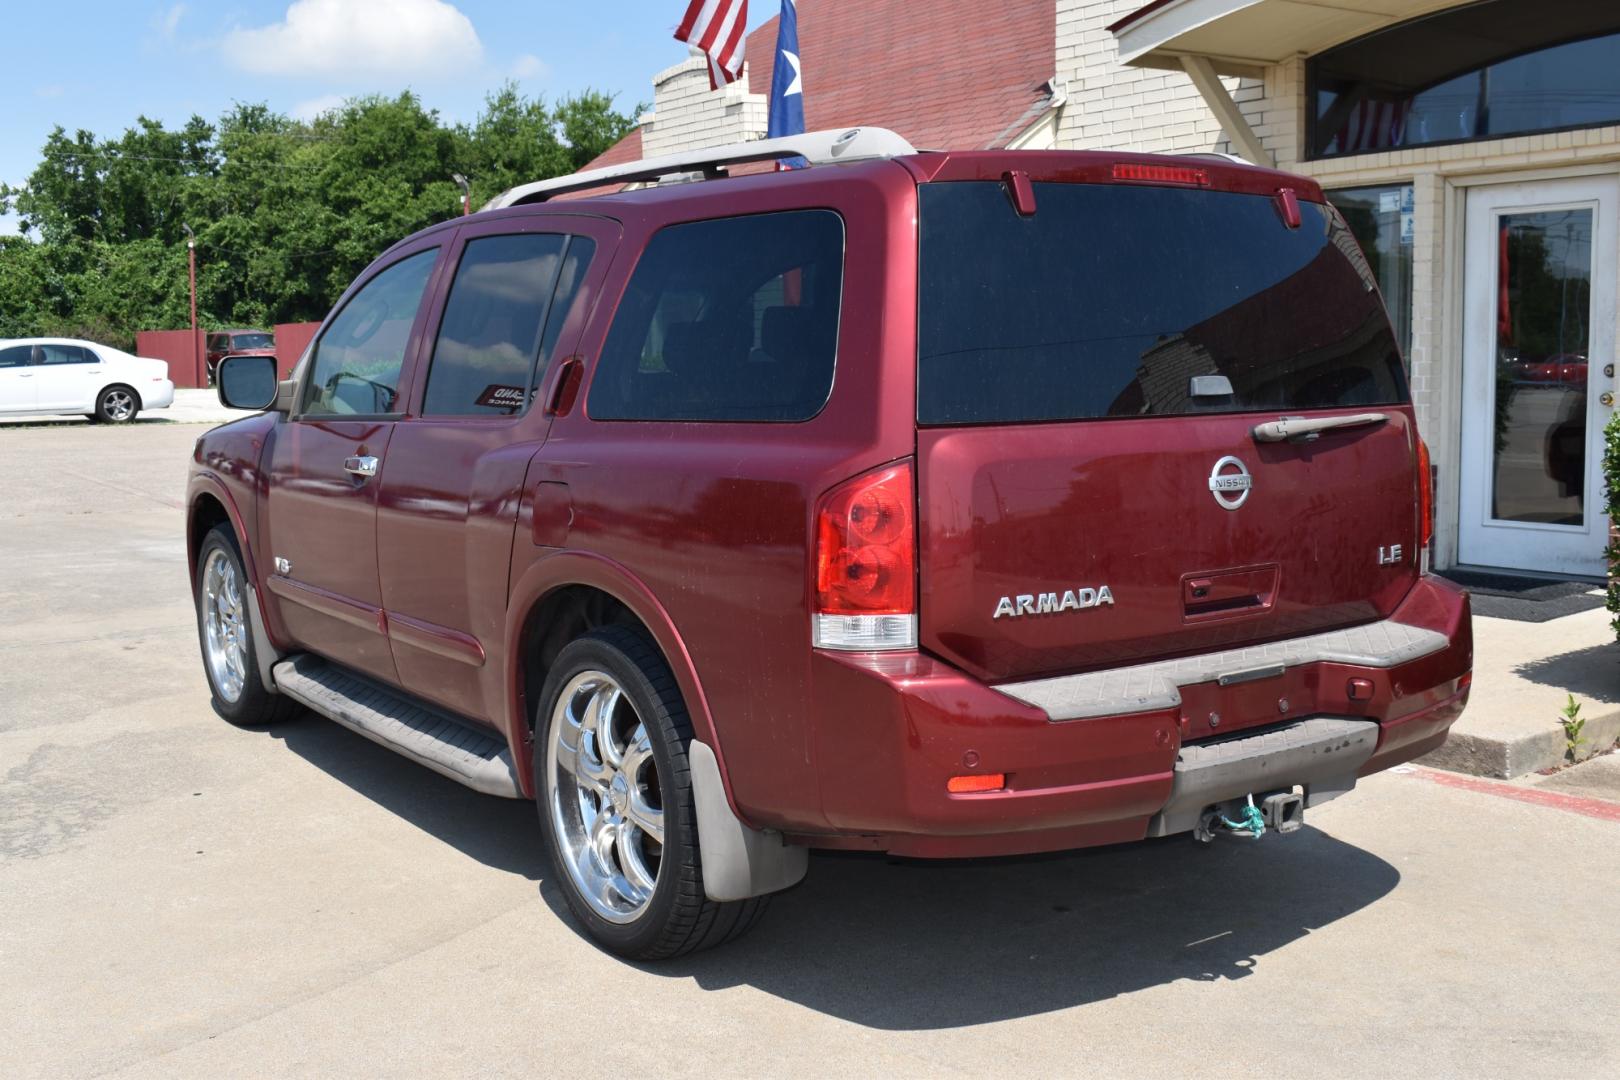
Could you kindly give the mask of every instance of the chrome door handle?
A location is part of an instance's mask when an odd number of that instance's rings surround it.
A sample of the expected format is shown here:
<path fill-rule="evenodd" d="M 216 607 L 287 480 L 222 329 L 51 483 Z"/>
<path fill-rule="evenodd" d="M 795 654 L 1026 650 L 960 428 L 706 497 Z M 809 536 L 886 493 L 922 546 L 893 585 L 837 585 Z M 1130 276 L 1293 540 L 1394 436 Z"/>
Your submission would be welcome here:
<path fill-rule="evenodd" d="M 1600 396 L 1600 401 L 1603 406 L 1612 406 L 1614 403 L 1614 397 L 1612 392 L 1604 391 Z"/>
<path fill-rule="evenodd" d="M 378 458 L 374 456 L 351 456 L 345 459 L 344 470 L 356 476 L 367 477 L 373 477 L 376 473 L 378 466 Z"/>

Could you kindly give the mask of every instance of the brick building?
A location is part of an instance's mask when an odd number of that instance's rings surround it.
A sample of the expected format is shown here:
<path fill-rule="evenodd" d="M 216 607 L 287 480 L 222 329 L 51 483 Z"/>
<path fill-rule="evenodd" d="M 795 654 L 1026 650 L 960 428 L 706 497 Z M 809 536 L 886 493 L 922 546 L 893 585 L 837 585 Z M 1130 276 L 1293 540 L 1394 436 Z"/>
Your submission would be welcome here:
<path fill-rule="evenodd" d="M 1407 356 L 1414 399 L 1437 469 L 1436 563 L 1600 576 L 1607 530 L 1598 465 L 1602 426 L 1612 413 L 1620 250 L 1620 5 L 1574 0 L 1153 0 L 1002 0 L 989 20 L 983 4 L 944 0 L 924 5 L 894 0 L 799 0 L 806 120 L 811 129 L 871 124 L 893 128 L 919 146 L 1228 152 L 1319 179 L 1369 255 Z M 747 79 L 711 92 L 701 59 L 689 59 L 654 76 L 654 105 L 635 132 L 601 158 L 601 164 L 764 136 L 775 19 L 749 35 Z"/>

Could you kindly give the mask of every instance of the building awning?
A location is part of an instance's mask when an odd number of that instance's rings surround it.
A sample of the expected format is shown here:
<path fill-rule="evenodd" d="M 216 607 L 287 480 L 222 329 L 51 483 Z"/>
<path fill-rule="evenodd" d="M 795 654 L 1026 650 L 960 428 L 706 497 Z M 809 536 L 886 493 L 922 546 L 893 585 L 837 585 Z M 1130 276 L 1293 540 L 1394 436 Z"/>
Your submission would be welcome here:
<path fill-rule="evenodd" d="M 1464 5 L 1458 0 L 1155 0 L 1108 27 L 1118 42 L 1120 62 L 1132 66 L 1180 70 L 1187 67 L 1185 58 L 1203 58 L 1216 74 L 1259 77 L 1265 67 L 1301 54 L 1308 55 L 1414 17 Z"/>

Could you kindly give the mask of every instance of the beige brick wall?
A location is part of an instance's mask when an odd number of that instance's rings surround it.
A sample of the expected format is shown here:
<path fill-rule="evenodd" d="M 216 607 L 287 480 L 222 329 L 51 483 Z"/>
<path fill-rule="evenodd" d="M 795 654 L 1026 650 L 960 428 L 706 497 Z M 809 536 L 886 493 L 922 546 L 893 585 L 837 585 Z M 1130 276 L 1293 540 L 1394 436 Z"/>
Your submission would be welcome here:
<path fill-rule="evenodd" d="M 1070 93 L 1056 142 L 1060 148 L 1128 150 L 1150 152 L 1231 151 L 1220 126 L 1185 73 L 1125 67 L 1118 62 L 1117 42 L 1106 26 L 1141 6 L 1141 0 L 1056 0 L 1056 74 Z M 1225 83 L 1254 126 L 1266 117 L 1266 87 L 1258 80 L 1225 79 Z"/>
<path fill-rule="evenodd" d="M 655 75 L 653 110 L 643 118 L 643 157 L 648 157 L 711 146 L 730 144 L 765 137 L 768 116 L 768 96 L 748 93 L 746 77 L 717 91 L 711 91 L 705 63 L 701 57 L 692 57 Z"/>

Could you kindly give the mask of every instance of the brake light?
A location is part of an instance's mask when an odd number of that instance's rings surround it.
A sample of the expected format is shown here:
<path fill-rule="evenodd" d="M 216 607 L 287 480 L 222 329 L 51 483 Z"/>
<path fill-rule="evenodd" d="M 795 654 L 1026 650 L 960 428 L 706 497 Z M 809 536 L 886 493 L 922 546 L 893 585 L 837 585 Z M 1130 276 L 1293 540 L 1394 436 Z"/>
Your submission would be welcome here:
<path fill-rule="evenodd" d="M 812 634 L 814 647 L 856 651 L 915 648 L 917 644 L 916 597 L 916 547 L 913 475 L 910 463 L 888 466 L 846 482 L 823 497 L 816 512 L 815 581 Z"/>
<path fill-rule="evenodd" d="M 1418 437 L 1417 444 L 1419 526 L 1419 547 L 1421 551 L 1427 551 L 1433 535 L 1433 486 L 1429 451 L 1425 442 Z"/>
<path fill-rule="evenodd" d="M 1208 188 L 1210 182 L 1206 170 L 1188 167 L 1138 163 L 1115 163 L 1112 169 L 1113 180 L 1162 184 L 1174 184 Z"/>

